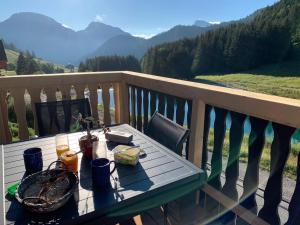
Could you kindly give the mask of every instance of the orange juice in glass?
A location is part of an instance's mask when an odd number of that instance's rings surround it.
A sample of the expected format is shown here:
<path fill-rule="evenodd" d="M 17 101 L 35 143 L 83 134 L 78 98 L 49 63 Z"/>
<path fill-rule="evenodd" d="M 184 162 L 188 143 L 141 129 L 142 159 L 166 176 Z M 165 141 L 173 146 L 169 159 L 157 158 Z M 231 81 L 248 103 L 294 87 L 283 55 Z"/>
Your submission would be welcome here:
<path fill-rule="evenodd" d="M 62 153 L 62 155 L 60 156 L 60 160 L 67 166 L 67 168 L 75 173 L 79 172 L 78 171 L 78 158 L 77 153 L 76 155 L 74 151 L 69 151 Z"/>
<path fill-rule="evenodd" d="M 68 135 L 66 134 L 60 134 L 55 136 L 56 146 L 56 152 L 59 159 L 61 155 L 65 152 L 69 151 L 69 144 Z"/>

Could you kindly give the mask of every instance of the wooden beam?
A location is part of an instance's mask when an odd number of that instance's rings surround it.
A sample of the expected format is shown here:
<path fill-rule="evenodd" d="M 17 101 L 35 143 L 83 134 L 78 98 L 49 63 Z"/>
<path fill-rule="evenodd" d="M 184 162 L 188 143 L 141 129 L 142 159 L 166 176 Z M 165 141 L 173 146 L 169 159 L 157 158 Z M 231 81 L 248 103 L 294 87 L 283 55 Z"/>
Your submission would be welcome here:
<path fill-rule="evenodd" d="M 8 76 L 0 77 L 0 89 L 5 88 L 8 90 L 12 88 L 34 88 L 39 87 L 43 88 L 50 87 L 54 87 L 56 88 L 60 86 L 82 85 L 83 83 L 87 84 L 100 83 L 107 83 L 120 82 L 122 79 L 122 73 L 117 71 L 111 72 L 97 72 L 75 73 L 49 74 L 37 75 Z"/>
<path fill-rule="evenodd" d="M 6 92 L 1 90 L 0 91 L 0 103 L 1 101 L 0 108 L 0 144 L 6 144 L 11 142 L 12 140 L 11 134 L 8 125 L 8 111 L 6 99 Z"/>
<path fill-rule="evenodd" d="M 111 121 L 110 108 L 110 86 L 111 88 L 110 84 L 103 84 L 102 87 L 102 96 L 104 111 L 104 124 L 107 126 L 111 125 Z"/>
<path fill-rule="evenodd" d="M 189 161 L 193 162 L 196 166 L 201 167 L 202 158 L 203 140 L 204 125 L 205 111 L 205 104 L 202 100 L 198 99 L 194 99 L 192 105 L 191 124 L 191 128 L 189 140 L 189 149 L 188 153 L 189 153 L 188 157 Z"/>
<path fill-rule="evenodd" d="M 120 107 L 120 100 L 121 102 L 120 95 L 120 87 L 119 83 L 114 83 L 113 86 L 114 94 L 115 110 L 115 122 L 116 124 L 120 123 L 121 111 L 122 109 Z"/>
<path fill-rule="evenodd" d="M 120 121 L 121 123 L 125 123 L 129 124 L 129 90 L 128 86 L 125 82 L 121 82 L 119 85 L 119 90 L 120 106 L 121 112 L 120 117 Z"/>
<path fill-rule="evenodd" d="M 20 88 L 18 89 L 13 89 L 11 90 L 11 94 L 14 98 L 14 107 L 17 118 L 17 120 L 19 127 L 19 136 L 20 140 L 28 140 L 29 138 L 29 134 L 26 117 L 26 106 L 24 101 L 24 97 L 25 89 Z"/>

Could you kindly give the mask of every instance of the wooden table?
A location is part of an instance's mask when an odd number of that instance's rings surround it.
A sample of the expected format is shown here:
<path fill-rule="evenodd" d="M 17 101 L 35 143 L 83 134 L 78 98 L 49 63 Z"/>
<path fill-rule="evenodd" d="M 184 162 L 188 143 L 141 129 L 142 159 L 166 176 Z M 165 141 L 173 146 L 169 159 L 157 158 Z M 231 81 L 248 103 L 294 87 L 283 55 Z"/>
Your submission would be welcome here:
<path fill-rule="evenodd" d="M 5 145 L 0 153 L 1 160 L 0 167 L 1 171 L 0 176 L 2 184 L 0 188 L 0 197 L 3 203 L 0 208 L 0 224 L 57 224 L 80 223 L 104 216 L 115 211 L 156 197 L 177 188 L 184 190 L 185 186 L 200 179 L 204 179 L 204 175 L 203 171 L 184 159 L 175 154 L 158 143 L 140 132 L 126 124 L 113 127 L 110 129 L 115 130 L 130 132 L 134 135 L 133 139 L 133 143 L 140 146 L 147 153 L 146 157 L 140 159 L 140 163 L 135 167 L 118 165 L 111 179 L 111 187 L 108 191 L 92 190 L 90 161 L 83 158 L 79 157 L 79 185 L 74 197 L 64 206 L 55 212 L 43 215 L 32 214 L 23 209 L 21 205 L 14 199 L 9 199 L 5 195 L 7 187 L 12 184 L 19 181 L 23 176 L 25 171 L 23 159 L 23 151 L 28 148 L 33 147 L 41 147 L 43 152 L 44 170 L 53 161 L 57 159 L 55 148 L 55 137 L 44 138 L 11 144 Z M 82 136 L 82 132 L 69 134 L 70 148 L 75 151 L 79 151 L 78 138 Z M 109 151 L 115 146 L 108 145 Z M 95 131 L 94 133 L 101 135 L 98 131 Z"/>

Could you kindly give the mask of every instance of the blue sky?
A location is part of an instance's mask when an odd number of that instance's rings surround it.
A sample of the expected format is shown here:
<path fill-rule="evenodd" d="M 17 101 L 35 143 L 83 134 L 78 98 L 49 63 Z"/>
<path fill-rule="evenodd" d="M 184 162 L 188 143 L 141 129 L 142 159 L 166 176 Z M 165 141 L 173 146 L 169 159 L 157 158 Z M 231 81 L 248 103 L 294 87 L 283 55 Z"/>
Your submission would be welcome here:
<path fill-rule="evenodd" d="M 159 33 L 179 24 L 188 25 L 193 24 L 195 20 L 200 19 L 205 20 L 210 22 L 235 20 L 246 16 L 258 9 L 272 4 L 278 0 L 1 0 L 1 6 L 0 21 L 4 20 L 14 13 L 19 12 L 35 12 L 44 14 L 53 18 L 59 22 L 76 30 L 84 29 L 91 21 L 100 21 L 104 23 L 119 27 L 129 32 L 134 35 L 149 36 Z"/>

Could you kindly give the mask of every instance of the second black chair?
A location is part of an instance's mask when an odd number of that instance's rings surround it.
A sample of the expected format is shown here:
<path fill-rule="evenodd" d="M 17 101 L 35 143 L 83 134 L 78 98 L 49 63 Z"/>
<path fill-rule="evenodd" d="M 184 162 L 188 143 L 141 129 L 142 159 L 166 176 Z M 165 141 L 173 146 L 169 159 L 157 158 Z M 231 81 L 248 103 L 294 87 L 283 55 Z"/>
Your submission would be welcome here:
<path fill-rule="evenodd" d="M 39 136 L 46 136 L 64 132 L 77 131 L 74 127 L 76 124 L 76 119 L 81 112 L 83 118 L 91 116 L 90 104 L 88 99 L 78 99 L 76 100 L 68 100 L 51 102 L 37 103 L 35 104 L 36 108 L 37 121 L 38 123 Z"/>
<path fill-rule="evenodd" d="M 155 112 L 150 120 L 148 124 L 148 126 L 145 132 L 146 134 L 147 135 L 161 144 L 170 149 L 179 155 L 182 155 L 182 152 L 183 144 L 186 140 L 189 134 L 189 130 L 183 127 L 169 119 L 157 112 Z"/>

